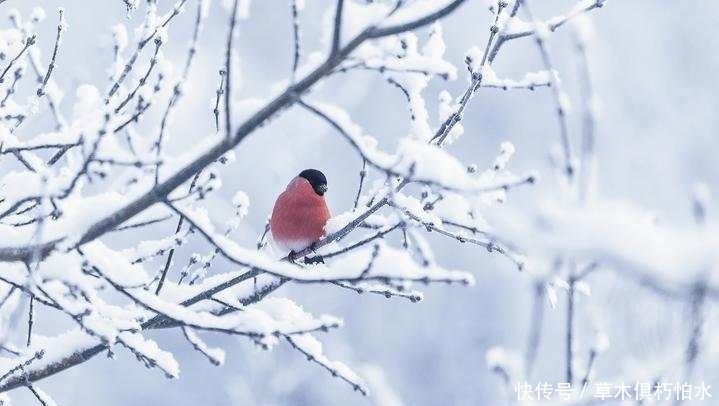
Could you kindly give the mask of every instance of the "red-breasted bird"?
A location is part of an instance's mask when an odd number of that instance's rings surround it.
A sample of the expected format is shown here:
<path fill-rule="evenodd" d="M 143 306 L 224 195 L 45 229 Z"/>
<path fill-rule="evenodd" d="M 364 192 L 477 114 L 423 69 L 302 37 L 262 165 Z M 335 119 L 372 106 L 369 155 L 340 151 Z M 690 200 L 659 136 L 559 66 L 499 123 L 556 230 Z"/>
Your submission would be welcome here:
<path fill-rule="evenodd" d="M 324 196 L 327 190 L 327 179 L 321 171 L 314 169 L 306 169 L 291 181 L 284 192 L 280 194 L 275 203 L 270 221 L 270 231 L 276 246 L 285 253 L 291 253 L 298 252 L 310 246 L 319 240 L 325 233 L 324 228 L 331 215 Z"/>

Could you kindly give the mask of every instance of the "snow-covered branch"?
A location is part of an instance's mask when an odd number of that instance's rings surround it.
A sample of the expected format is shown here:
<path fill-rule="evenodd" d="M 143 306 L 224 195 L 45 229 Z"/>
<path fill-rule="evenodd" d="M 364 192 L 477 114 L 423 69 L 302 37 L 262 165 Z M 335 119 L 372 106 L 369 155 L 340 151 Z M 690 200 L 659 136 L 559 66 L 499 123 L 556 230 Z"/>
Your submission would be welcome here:
<path fill-rule="evenodd" d="M 712 273 L 719 265 L 718 229 L 709 215 L 706 192 L 694 200 L 697 227 L 689 230 L 648 221 L 642 210 L 607 200 L 593 200 L 591 188 L 597 115 L 584 35 L 577 33 L 577 56 L 582 58 L 583 148 L 577 163 L 572 154 L 568 96 L 549 49 L 550 35 L 570 21 L 584 22 L 585 14 L 603 6 L 604 0 L 583 0 L 558 17 L 540 21 L 527 0 L 494 2 L 484 38 L 468 38 L 467 51 L 458 62 L 446 45 L 442 19 L 460 10 L 465 0 L 373 2 L 338 0 L 328 6 L 325 25 L 305 21 L 304 0 L 289 1 L 288 73 L 264 100 L 246 104 L 239 96 L 238 32 L 250 14 L 249 1 L 226 1 L 218 9 L 224 19 L 221 46 L 204 46 L 203 33 L 211 4 L 208 0 L 179 0 L 169 5 L 123 1 L 129 19 L 112 27 L 111 64 L 101 83 L 80 85 L 65 98 L 58 84 L 70 63 L 62 56 L 71 12 L 61 9 L 50 57 L 40 58 L 38 28 L 45 16 L 38 8 L 26 22 L 18 11 L 11 12 L 13 27 L 0 31 L 3 65 L 0 71 L 0 155 L 7 170 L 0 177 L 0 349 L 9 355 L 0 359 L 0 394 L 24 386 L 44 405 L 54 402 L 34 383 L 84 363 L 98 354 L 126 350 L 146 368 L 156 369 L 169 378 L 180 376 L 180 362 L 150 330 L 162 329 L 182 337 L 194 351 L 218 366 L 225 364 L 225 350 L 213 342 L 217 335 L 234 336 L 268 350 L 283 343 L 364 395 L 370 392 L 362 377 L 342 362 L 330 360 L 315 335 L 342 327 L 341 318 L 306 312 L 297 302 L 274 295 L 286 283 L 308 291 L 326 285 L 344 294 L 363 293 L 420 302 L 427 284 L 473 286 L 475 274 L 448 265 L 435 247 L 466 244 L 474 255 L 498 256 L 530 281 L 533 302 L 525 356 L 496 347 L 486 360 L 507 386 L 530 376 L 539 362 L 546 301 L 557 307 L 566 290 L 565 370 L 568 382 L 590 381 L 596 359 L 606 346 L 600 338 L 589 346 L 586 369 L 578 368 L 584 348 L 577 335 L 583 297 L 590 293 L 588 278 L 608 269 L 666 298 L 692 304 L 693 327 L 685 346 L 684 367 L 689 377 L 701 352 L 707 306 L 719 297 L 719 286 Z M 256 242 L 248 216 L 252 196 L 235 189 L 233 199 L 218 197 L 223 177 L 239 175 L 226 168 L 243 153 L 237 149 L 247 138 L 292 108 L 319 122 L 330 134 L 346 142 L 343 152 L 358 159 L 349 203 L 325 223 L 323 235 L 297 251 L 272 252 L 270 221 Z M 565 173 L 571 175 L 578 163 L 580 177 L 564 176 L 569 196 L 539 198 L 533 195 L 538 174 L 514 161 L 515 145 L 503 140 L 493 156 L 460 153 L 454 149 L 465 131 L 463 119 L 474 99 L 488 88 L 550 91 L 559 123 Z M 317 91 L 343 75 L 371 76 L 399 94 L 406 132 L 370 135 L 359 113 L 333 99 L 333 93 Z M 195 103 L 192 69 L 216 66 L 200 86 L 208 87 L 204 133 L 184 137 L 191 145 L 174 145 L 183 104 Z M 503 73 L 492 63 L 510 40 L 534 36 L 541 66 L 516 75 Z M 48 337 L 37 309 L 53 313 L 72 327 L 66 332 Z M 315 42 L 303 43 L 305 26 L 322 26 L 319 51 L 308 52 Z M 436 87 L 463 76 L 466 82 L 456 95 Z M 184 40 L 177 68 L 170 57 L 177 36 Z M 504 207 L 522 192 L 523 209 Z M 264 220 L 271 208 L 252 206 Z M 28 325 L 19 326 L 17 314 L 28 315 Z M 136 23 L 132 41 L 124 24 Z M 219 50 L 212 64 L 200 59 Z M 517 17 L 523 9 L 530 23 Z M 436 103 L 424 99 L 434 91 Z"/>

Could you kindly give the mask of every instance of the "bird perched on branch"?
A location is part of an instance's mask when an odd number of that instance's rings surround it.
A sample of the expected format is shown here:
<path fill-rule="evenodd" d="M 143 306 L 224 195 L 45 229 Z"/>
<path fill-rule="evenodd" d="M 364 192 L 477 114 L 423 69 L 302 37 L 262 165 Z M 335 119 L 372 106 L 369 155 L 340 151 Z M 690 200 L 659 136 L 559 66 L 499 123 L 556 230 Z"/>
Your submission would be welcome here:
<path fill-rule="evenodd" d="M 280 194 L 275 203 L 270 221 L 270 232 L 277 248 L 291 255 L 309 247 L 320 239 L 325 233 L 324 227 L 331 216 L 330 211 L 326 203 L 324 196 L 327 190 L 327 179 L 321 171 L 314 169 L 305 169 L 289 183 L 285 191 Z"/>

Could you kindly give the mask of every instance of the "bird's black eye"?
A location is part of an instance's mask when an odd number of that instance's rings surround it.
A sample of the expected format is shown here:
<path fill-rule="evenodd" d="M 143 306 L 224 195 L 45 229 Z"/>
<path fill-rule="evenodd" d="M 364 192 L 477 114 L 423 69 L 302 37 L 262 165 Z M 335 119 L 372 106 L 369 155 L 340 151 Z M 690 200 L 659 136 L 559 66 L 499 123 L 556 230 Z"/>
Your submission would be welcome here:
<path fill-rule="evenodd" d="M 327 191 L 327 180 L 325 176 L 321 171 L 314 169 L 307 169 L 300 172 L 299 176 L 307 180 L 313 188 L 316 193 L 321 196 Z"/>

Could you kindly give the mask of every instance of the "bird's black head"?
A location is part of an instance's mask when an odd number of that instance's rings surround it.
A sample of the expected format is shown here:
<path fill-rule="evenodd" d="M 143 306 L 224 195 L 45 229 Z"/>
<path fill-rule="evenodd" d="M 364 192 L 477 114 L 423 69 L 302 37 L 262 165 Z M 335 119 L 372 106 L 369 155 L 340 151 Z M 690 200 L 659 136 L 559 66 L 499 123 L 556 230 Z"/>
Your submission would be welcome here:
<path fill-rule="evenodd" d="M 306 179 L 310 183 L 314 190 L 318 195 L 323 196 L 328 189 L 327 184 L 327 180 L 325 176 L 321 171 L 314 169 L 306 169 L 301 172 L 298 176 Z"/>

